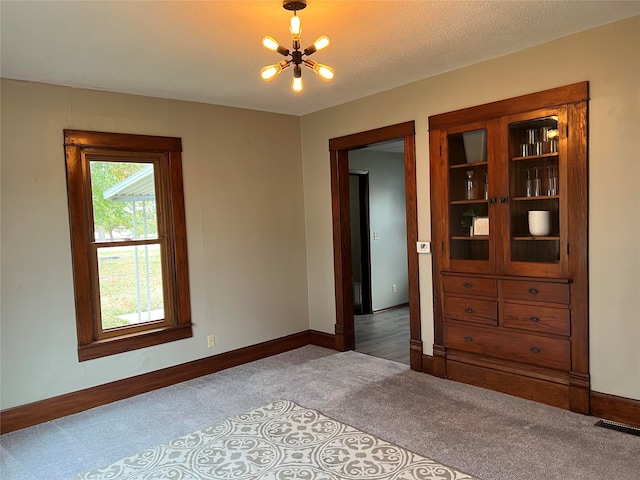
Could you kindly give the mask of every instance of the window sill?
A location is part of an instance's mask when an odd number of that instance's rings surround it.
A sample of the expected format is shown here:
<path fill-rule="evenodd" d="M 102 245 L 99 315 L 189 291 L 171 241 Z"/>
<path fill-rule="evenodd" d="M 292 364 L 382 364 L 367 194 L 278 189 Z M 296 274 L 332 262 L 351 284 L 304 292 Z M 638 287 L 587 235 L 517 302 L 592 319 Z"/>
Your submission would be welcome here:
<path fill-rule="evenodd" d="M 179 340 L 192 337 L 192 324 L 185 324 L 141 332 L 129 335 L 106 339 L 97 341 L 84 345 L 78 347 L 78 358 L 80 362 L 107 356 Z"/>

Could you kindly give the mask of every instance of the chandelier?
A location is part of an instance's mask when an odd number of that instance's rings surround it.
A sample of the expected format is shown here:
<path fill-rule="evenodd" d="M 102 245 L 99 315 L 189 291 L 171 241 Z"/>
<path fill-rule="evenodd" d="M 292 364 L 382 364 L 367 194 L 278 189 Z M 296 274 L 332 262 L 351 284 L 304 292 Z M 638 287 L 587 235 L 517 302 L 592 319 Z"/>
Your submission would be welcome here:
<path fill-rule="evenodd" d="M 290 22 L 290 28 L 293 44 L 293 52 L 282 46 L 273 38 L 269 36 L 264 37 L 263 42 L 264 47 L 268 49 L 276 52 L 286 57 L 290 57 L 275 64 L 264 67 L 261 71 L 262 80 L 269 81 L 274 78 L 281 72 L 293 64 L 294 65 L 292 86 L 293 92 L 301 92 L 303 89 L 302 72 L 301 67 L 303 64 L 314 71 L 324 80 L 331 80 L 334 76 L 334 70 L 330 67 L 316 62 L 304 57 L 308 57 L 317 51 L 329 46 L 329 38 L 325 36 L 321 36 L 310 46 L 301 51 L 300 41 L 301 27 L 300 19 L 297 15 L 297 11 L 306 8 L 306 0 L 292 1 L 283 0 L 283 8 L 293 12 Z"/>

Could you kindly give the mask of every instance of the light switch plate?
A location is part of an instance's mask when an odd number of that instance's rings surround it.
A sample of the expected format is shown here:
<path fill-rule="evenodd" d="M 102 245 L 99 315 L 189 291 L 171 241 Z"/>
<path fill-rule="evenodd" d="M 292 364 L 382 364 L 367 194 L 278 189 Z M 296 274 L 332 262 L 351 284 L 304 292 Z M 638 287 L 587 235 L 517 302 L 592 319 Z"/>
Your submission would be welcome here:
<path fill-rule="evenodd" d="M 420 253 L 431 253 L 430 242 L 417 242 L 417 252 Z"/>

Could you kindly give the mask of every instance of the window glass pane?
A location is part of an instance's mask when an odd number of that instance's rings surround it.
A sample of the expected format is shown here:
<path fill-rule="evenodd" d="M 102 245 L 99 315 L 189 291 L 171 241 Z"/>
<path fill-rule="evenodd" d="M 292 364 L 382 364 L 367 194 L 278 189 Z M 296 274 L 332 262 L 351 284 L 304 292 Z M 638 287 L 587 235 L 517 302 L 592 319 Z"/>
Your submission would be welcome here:
<path fill-rule="evenodd" d="M 99 287 L 102 326 L 105 330 L 111 328 L 136 324 L 164 319 L 163 288 L 160 244 L 154 244 L 148 245 L 113 247 L 101 247 L 97 249 L 98 261 Z"/>
<path fill-rule="evenodd" d="M 154 165 L 150 163 L 92 161 L 90 162 L 95 241 L 118 241 L 138 239 L 151 239 L 158 238 L 158 232 L 154 175 Z"/>

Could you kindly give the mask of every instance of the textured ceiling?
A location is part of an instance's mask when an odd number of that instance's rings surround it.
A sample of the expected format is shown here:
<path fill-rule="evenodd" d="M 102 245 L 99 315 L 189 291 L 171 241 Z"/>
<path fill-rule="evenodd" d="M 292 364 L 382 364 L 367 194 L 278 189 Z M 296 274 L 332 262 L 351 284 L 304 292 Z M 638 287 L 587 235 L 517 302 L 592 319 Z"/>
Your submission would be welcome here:
<path fill-rule="evenodd" d="M 260 69 L 283 58 L 261 47 L 262 36 L 271 35 L 289 48 L 288 19 L 292 14 L 282 8 L 282 0 L 182 1 L 0 1 L 1 76 L 8 78 L 231 106 L 297 115 L 302 115 L 582 31 L 640 14 L 640 1 L 390 1 L 340 1 L 308 0 L 308 7 L 300 12 L 303 48 L 322 35 L 330 36 L 331 46 L 313 55 L 313 60 L 333 66 L 337 74 L 333 82 L 324 82 L 308 69 L 302 70 L 306 89 L 298 95 L 290 91 L 292 68 L 267 84 L 259 78 Z"/>

